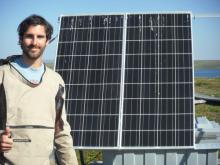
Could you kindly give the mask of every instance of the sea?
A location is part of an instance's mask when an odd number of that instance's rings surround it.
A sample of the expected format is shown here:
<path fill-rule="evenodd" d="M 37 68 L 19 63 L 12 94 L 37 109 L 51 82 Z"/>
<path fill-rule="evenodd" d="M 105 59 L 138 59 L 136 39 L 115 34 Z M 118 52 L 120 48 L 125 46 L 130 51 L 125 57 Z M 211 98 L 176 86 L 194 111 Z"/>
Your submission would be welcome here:
<path fill-rule="evenodd" d="M 199 70 L 194 70 L 194 77 L 209 78 L 215 78 L 220 77 L 220 69 L 197 69 Z"/>

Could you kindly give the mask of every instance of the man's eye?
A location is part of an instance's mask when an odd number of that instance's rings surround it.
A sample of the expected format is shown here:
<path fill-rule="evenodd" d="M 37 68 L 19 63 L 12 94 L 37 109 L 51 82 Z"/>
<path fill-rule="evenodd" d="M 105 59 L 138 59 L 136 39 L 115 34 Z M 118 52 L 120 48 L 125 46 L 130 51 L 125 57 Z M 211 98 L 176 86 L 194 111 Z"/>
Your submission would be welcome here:
<path fill-rule="evenodd" d="M 24 38 L 29 39 L 33 39 L 36 38 L 32 35 L 25 35 Z M 43 39 L 47 37 L 43 35 L 42 35 L 36 36 L 37 39 Z"/>
<path fill-rule="evenodd" d="M 41 39 L 45 38 L 45 36 L 37 36 L 37 38 Z"/>
<path fill-rule="evenodd" d="M 34 37 L 31 35 L 25 35 L 25 39 L 26 38 L 30 39 Z"/>

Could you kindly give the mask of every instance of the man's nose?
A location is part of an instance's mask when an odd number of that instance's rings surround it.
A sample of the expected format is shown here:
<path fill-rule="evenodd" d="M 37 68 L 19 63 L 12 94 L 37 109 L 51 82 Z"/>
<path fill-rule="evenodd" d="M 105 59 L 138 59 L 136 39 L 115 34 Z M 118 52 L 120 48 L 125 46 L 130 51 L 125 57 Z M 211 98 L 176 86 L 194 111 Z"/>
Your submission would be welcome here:
<path fill-rule="evenodd" d="M 32 45 L 36 45 L 37 43 L 37 39 L 38 38 L 34 37 L 32 39 Z"/>

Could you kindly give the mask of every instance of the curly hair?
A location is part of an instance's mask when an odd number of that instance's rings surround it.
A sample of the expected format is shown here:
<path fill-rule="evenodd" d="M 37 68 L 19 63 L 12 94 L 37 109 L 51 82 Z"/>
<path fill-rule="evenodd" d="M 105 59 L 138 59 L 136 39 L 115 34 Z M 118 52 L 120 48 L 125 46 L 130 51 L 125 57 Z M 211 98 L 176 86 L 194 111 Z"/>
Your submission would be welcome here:
<path fill-rule="evenodd" d="M 47 40 L 50 40 L 53 33 L 53 28 L 51 24 L 41 16 L 34 14 L 32 15 L 31 15 L 23 20 L 19 25 L 17 29 L 17 30 L 19 37 L 19 44 L 21 40 L 22 41 L 24 33 L 28 30 L 29 26 L 32 26 L 41 25 L 45 27 L 46 35 Z"/>

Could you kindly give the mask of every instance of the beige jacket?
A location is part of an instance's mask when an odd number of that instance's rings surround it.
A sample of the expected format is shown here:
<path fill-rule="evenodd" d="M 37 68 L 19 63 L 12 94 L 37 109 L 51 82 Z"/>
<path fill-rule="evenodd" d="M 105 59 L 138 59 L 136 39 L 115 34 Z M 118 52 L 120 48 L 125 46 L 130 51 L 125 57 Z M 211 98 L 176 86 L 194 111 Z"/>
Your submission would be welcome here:
<path fill-rule="evenodd" d="M 64 165 L 78 165 L 77 160 L 73 145 L 72 138 L 70 134 L 70 127 L 66 119 L 65 106 L 62 106 L 64 94 L 64 90 L 63 89 L 64 83 L 61 77 L 57 73 L 46 67 L 45 72 L 39 85 L 35 86 L 26 80 L 14 67 L 9 64 L 0 66 L 0 84 L 2 89 L 1 92 L 0 104 L 1 111 L 5 109 L 7 112 L 7 120 L 6 125 L 10 127 L 14 142 L 12 150 L 0 156 L 0 164 L 25 165 L 55 165 L 55 155 L 56 153 L 59 164 Z M 6 103 L 4 106 L 4 99 Z"/>

